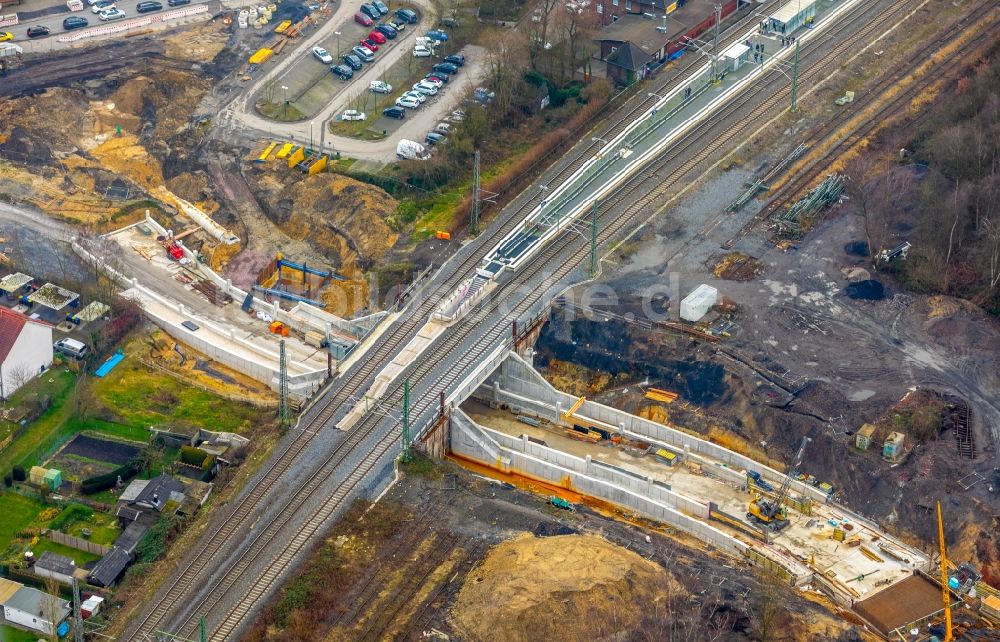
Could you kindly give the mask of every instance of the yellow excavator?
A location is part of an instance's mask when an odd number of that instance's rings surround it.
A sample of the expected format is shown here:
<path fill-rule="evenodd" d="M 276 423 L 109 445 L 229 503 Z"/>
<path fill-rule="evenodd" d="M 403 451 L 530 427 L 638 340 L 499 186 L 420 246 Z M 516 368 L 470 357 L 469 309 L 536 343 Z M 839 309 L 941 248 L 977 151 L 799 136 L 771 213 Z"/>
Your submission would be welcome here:
<path fill-rule="evenodd" d="M 794 462 L 788 471 L 777 493 L 773 499 L 766 499 L 761 496 L 756 496 L 749 504 L 746 516 L 749 521 L 769 528 L 776 533 L 788 526 L 787 509 L 784 504 L 789 492 L 792 481 L 797 474 L 806 446 L 811 439 L 804 436 Z"/>

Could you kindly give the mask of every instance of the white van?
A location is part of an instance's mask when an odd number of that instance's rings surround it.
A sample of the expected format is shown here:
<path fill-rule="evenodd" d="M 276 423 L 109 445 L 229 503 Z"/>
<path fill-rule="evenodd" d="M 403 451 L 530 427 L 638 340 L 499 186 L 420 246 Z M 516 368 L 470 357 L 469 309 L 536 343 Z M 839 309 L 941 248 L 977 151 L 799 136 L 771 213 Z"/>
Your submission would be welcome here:
<path fill-rule="evenodd" d="M 77 340 L 69 338 L 64 338 L 54 343 L 53 347 L 58 352 L 77 359 L 81 359 L 86 356 L 89 350 L 85 344 Z"/>

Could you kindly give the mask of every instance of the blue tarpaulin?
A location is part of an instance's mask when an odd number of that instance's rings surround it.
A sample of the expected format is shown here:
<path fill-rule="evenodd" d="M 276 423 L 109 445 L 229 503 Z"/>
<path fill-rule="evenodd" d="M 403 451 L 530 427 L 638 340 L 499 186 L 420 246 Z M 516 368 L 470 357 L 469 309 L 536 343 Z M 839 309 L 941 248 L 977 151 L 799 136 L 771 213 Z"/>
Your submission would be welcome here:
<path fill-rule="evenodd" d="M 123 352 L 119 350 L 96 370 L 94 374 L 98 377 L 103 377 L 107 374 L 119 363 L 123 360 L 125 356 Z"/>

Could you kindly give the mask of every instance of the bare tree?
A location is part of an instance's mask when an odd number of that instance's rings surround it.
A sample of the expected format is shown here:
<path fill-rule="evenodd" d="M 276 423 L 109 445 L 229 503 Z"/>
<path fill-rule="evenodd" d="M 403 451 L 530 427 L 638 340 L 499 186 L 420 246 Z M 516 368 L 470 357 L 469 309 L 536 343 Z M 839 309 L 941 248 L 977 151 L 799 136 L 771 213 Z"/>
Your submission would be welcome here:
<path fill-rule="evenodd" d="M 540 0 L 523 28 L 529 39 L 528 50 L 531 69 L 538 69 L 538 60 L 541 54 L 551 48 L 549 40 L 551 33 L 554 11 L 559 5 L 559 0 Z"/>
<path fill-rule="evenodd" d="M 988 286 L 991 291 L 997 288 L 1000 283 L 1000 220 L 996 220 L 992 218 L 984 218 L 981 223 L 982 236 L 986 239 L 984 252 L 986 269 L 988 273 Z"/>
<path fill-rule="evenodd" d="M 498 114 L 506 114 L 513 104 L 526 64 L 525 54 L 526 48 L 523 35 L 516 31 L 507 32 L 498 30 L 490 33 L 485 40 L 486 54 L 486 66 L 490 82 L 496 93 L 494 104 Z"/>
<path fill-rule="evenodd" d="M 571 0 L 565 4 L 565 11 L 561 13 L 560 28 L 565 41 L 565 54 L 560 69 L 561 82 L 564 83 L 572 78 L 577 68 L 589 54 L 584 47 L 599 24 L 599 17 L 596 11 L 596 5 L 590 0 Z M 566 74 L 567 67 L 569 71 L 569 79 Z"/>

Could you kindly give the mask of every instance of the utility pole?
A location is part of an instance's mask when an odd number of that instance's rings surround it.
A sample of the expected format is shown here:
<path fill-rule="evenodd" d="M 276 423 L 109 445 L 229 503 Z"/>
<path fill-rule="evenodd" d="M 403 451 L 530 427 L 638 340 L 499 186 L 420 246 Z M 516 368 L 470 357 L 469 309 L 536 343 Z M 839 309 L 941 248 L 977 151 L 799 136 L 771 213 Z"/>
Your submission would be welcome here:
<path fill-rule="evenodd" d="M 410 389 L 410 383 L 409 378 L 404 379 L 403 400 L 402 425 L 402 451 L 401 460 L 405 462 L 409 461 L 409 434 L 410 430 L 409 419 L 410 401 L 409 403 Z"/>
<path fill-rule="evenodd" d="M 715 4 L 715 29 L 713 43 L 712 68 L 712 83 L 719 83 L 719 58 L 718 47 L 721 16 L 722 4 Z"/>
<path fill-rule="evenodd" d="M 77 578 L 73 576 L 72 581 L 73 605 L 73 618 L 74 642 L 84 642 L 83 621 L 81 611 L 81 597 Z"/>
<path fill-rule="evenodd" d="M 799 40 L 795 39 L 795 46 L 792 71 L 791 88 L 791 100 L 790 111 L 793 113 L 797 112 L 797 86 L 799 62 Z"/>
<path fill-rule="evenodd" d="M 592 210 L 591 227 L 590 252 L 590 277 L 596 277 L 597 273 L 597 236 L 599 212 L 599 199 L 594 199 Z"/>
<path fill-rule="evenodd" d="M 475 235 L 479 233 L 480 206 L 481 201 L 480 186 L 480 153 L 477 149 L 474 153 L 474 171 L 472 191 L 472 205 L 470 215 L 470 230 L 471 234 Z"/>
<path fill-rule="evenodd" d="M 288 401 L 287 364 L 285 341 L 282 339 L 279 344 L 279 422 L 282 428 L 287 428 L 290 422 L 290 411 Z"/>

